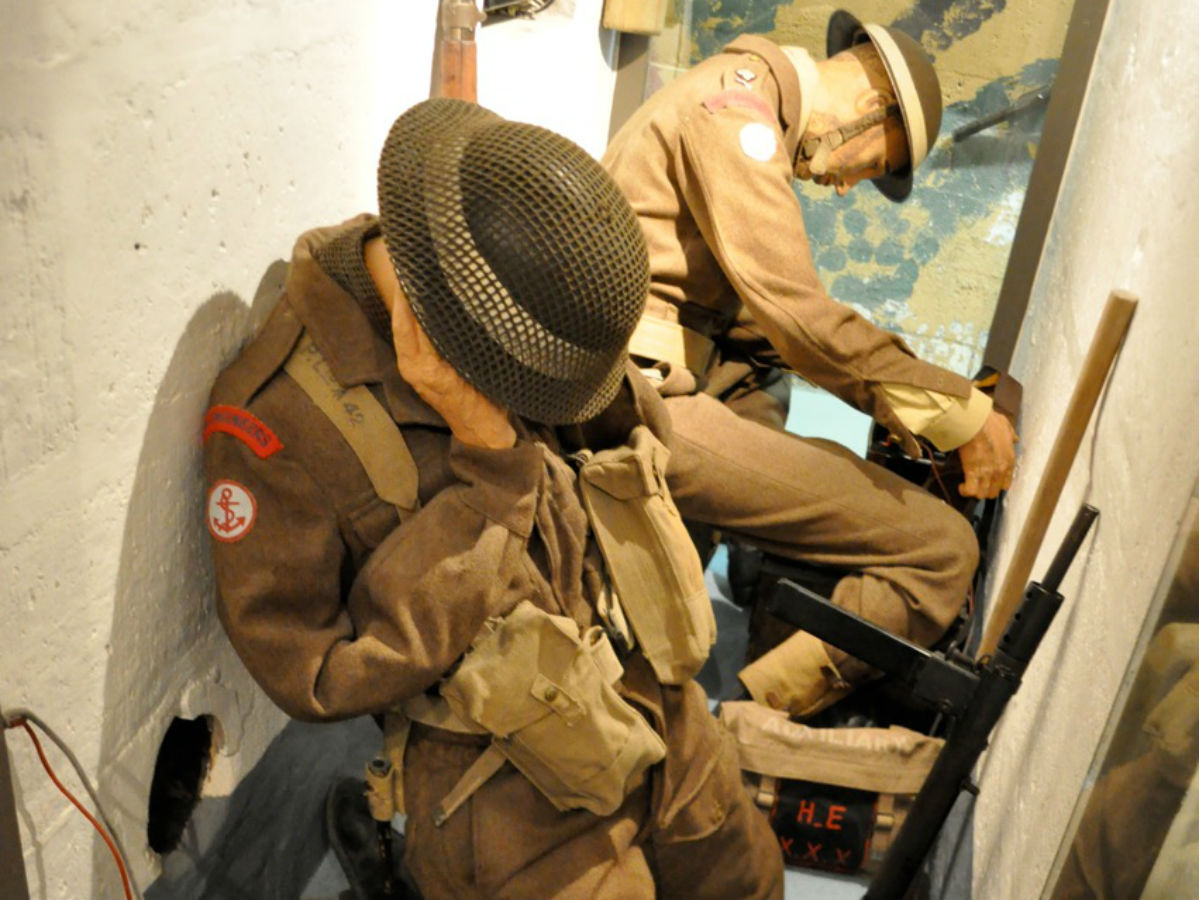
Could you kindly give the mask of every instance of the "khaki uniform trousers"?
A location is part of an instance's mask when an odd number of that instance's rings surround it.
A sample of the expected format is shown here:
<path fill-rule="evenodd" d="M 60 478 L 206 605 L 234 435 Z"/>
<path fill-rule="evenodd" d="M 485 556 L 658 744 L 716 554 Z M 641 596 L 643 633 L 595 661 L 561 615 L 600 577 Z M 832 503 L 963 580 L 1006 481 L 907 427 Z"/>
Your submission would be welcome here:
<path fill-rule="evenodd" d="M 664 730 L 668 746 L 668 760 L 651 768 L 649 778 L 610 816 L 602 817 L 583 810 L 558 811 L 508 763 L 478 789 L 440 828 L 432 824 L 432 811 L 480 753 L 488 738 L 452 733 L 414 723 L 405 756 L 406 862 L 424 898 L 611 898 L 725 900 L 736 898 L 782 898 L 783 856 L 773 833 L 743 786 L 732 740 L 708 711 L 703 693 L 693 681 L 681 689 L 665 689 Z"/>
<path fill-rule="evenodd" d="M 928 646 L 944 633 L 961 607 L 978 560 L 978 543 L 966 519 L 939 499 L 898 476 L 829 441 L 801 438 L 762 422 L 779 422 L 778 404 L 761 391 L 748 393 L 727 405 L 705 392 L 672 396 L 663 389 L 673 428 L 668 484 L 683 518 L 713 526 L 783 557 L 850 571 L 834 587 L 833 602 L 900 636 Z M 850 684 L 870 674 L 866 665 L 800 631 L 744 669 L 739 676 L 756 700 L 797 715 L 810 715 L 847 694 Z"/>

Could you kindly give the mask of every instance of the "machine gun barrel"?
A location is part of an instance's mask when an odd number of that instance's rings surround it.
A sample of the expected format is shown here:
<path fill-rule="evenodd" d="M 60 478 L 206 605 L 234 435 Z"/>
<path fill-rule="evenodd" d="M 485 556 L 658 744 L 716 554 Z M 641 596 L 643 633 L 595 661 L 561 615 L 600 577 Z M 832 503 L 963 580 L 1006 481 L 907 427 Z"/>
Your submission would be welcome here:
<path fill-rule="evenodd" d="M 1050 591 L 1056 592 L 1094 521 L 1100 513 L 1095 507 L 1085 504 L 1080 508 L 1041 583 Z"/>

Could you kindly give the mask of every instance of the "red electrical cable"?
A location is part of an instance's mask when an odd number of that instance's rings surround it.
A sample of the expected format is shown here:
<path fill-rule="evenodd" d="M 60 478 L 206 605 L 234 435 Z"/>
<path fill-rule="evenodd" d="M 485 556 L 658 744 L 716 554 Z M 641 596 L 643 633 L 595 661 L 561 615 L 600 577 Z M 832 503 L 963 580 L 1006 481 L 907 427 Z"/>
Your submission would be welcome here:
<path fill-rule="evenodd" d="M 125 900 L 132 900 L 132 893 L 126 868 L 111 838 L 101 825 L 60 781 L 51 766 L 35 733 L 25 719 L 15 719 L 10 721 L 10 726 L 21 726 L 32 740 L 41 763 L 54 784 L 94 827 L 103 839 L 117 864 L 121 876 Z"/>

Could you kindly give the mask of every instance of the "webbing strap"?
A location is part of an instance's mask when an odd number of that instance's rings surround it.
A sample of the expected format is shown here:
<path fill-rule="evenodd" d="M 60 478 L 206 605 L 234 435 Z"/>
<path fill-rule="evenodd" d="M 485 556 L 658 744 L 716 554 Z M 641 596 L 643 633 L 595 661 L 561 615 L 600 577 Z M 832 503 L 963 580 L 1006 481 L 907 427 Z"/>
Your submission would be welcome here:
<path fill-rule="evenodd" d="M 347 388 L 340 385 L 310 335 L 305 331 L 285 365 L 285 370 L 307 394 L 336 427 L 358 458 L 379 497 L 396 508 L 402 519 L 416 510 L 419 504 L 417 467 L 397 424 L 366 386 L 358 385 Z"/>
<path fill-rule="evenodd" d="M 889 116 L 901 117 L 901 109 L 896 103 L 883 108 L 878 108 L 846 125 L 807 139 L 801 144 L 799 158 L 808 162 L 810 171 L 815 175 L 824 175 L 827 171 L 827 162 L 830 155 L 844 144 L 873 127 L 885 122 Z"/>
<path fill-rule="evenodd" d="M 715 347 L 713 341 L 699 333 L 678 323 L 644 315 L 638 322 L 629 343 L 629 354 L 685 367 L 697 375 L 703 375 L 711 362 Z"/>
<path fill-rule="evenodd" d="M 502 767 L 507 759 L 494 743 L 488 746 L 466 771 L 460 779 L 439 804 L 434 813 L 433 819 L 435 826 L 440 826 L 477 790 L 485 783 Z"/>
<path fill-rule="evenodd" d="M 611 685 L 616 683 L 624 673 L 624 669 L 618 658 L 611 642 L 604 630 L 599 626 L 594 626 L 583 636 L 583 648 L 599 672 L 604 682 Z"/>
<path fill-rule="evenodd" d="M 879 794 L 876 811 L 876 830 L 889 830 L 895 827 L 896 821 L 896 796 L 891 793 L 884 792 Z"/>
<path fill-rule="evenodd" d="M 384 715 L 384 735 L 382 753 L 366 765 L 367 798 L 373 819 L 382 822 L 390 821 L 394 813 L 407 814 L 404 787 L 404 759 L 412 724 L 416 722 L 436 728 L 460 733 L 487 734 L 486 730 L 469 724 L 453 713 L 442 698 L 420 693 Z M 474 763 L 460 779 L 435 812 L 435 822 L 439 825 L 500 768 L 503 757 L 496 763 L 492 755 L 485 753 L 487 761 Z"/>
<path fill-rule="evenodd" d="M 406 814 L 403 780 L 404 758 L 412 721 L 400 711 L 384 714 L 384 740 L 381 754 L 367 763 L 365 772 L 367 787 L 366 796 L 372 817 L 379 822 L 390 822 L 394 814 Z"/>
<path fill-rule="evenodd" d="M 500 769 L 506 759 L 493 742 L 464 773 L 434 811 L 434 825 L 440 826 L 477 790 Z M 486 729 L 468 723 L 454 713 L 444 699 L 426 694 L 419 694 L 403 702 L 403 713 L 407 719 L 432 727 L 459 733 L 478 734 L 487 734 Z"/>

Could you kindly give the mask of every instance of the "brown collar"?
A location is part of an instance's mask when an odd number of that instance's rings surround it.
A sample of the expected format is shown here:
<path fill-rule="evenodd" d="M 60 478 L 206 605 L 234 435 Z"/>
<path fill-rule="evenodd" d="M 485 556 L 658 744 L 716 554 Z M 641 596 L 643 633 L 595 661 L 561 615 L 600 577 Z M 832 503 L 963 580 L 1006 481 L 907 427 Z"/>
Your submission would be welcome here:
<path fill-rule="evenodd" d="M 306 232 L 296 241 L 284 288 L 288 302 L 320 350 L 336 380 L 344 387 L 366 384 L 381 384 L 393 415 L 400 424 L 421 424 L 444 427 L 444 420 L 415 393 L 399 374 L 393 349 L 372 326 L 356 300 L 333 280 L 313 259 L 314 248 L 352 228 L 361 228 L 374 217 L 359 216 L 340 225 Z"/>
<path fill-rule="evenodd" d="M 760 35 L 747 34 L 739 37 L 725 47 L 723 52 L 753 53 L 761 57 L 771 70 L 780 90 L 780 120 L 784 130 L 784 145 L 791 159 L 795 160 L 800 138 L 799 128 L 802 109 L 802 100 L 799 79 L 795 69 L 779 46 L 767 38 Z"/>
<path fill-rule="evenodd" d="M 381 338 L 367 318 L 358 302 L 318 265 L 313 255 L 317 246 L 346 233 L 348 229 L 361 228 L 373 217 L 359 216 L 340 225 L 306 232 L 296 241 L 284 288 L 287 301 L 320 350 L 337 382 L 344 387 L 366 384 L 381 384 L 393 417 L 402 425 L 414 424 L 446 428 L 445 420 L 433 409 L 399 376 L 393 347 Z M 624 439 L 633 425 L 644 417 L 642 406 L 644 401 L 631 379 L 644 379 L 629 362 L 626 378 L 616 402 L 577 432 L 581 446 L 609 446 Z M 562 430 L 534 425 L 535 430 L 554 432 Z"/>

